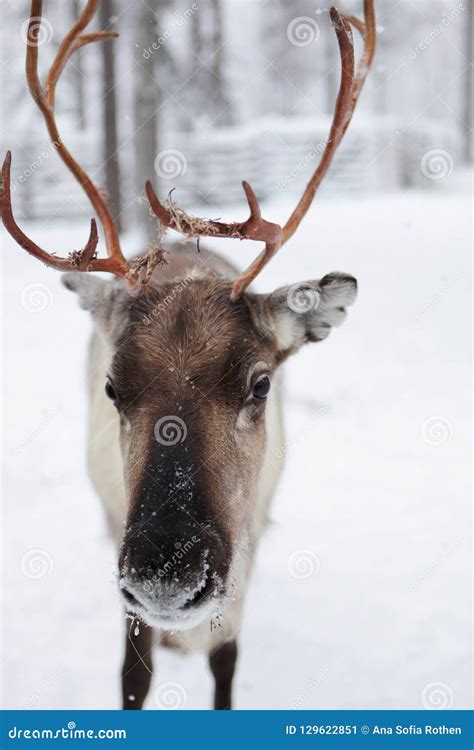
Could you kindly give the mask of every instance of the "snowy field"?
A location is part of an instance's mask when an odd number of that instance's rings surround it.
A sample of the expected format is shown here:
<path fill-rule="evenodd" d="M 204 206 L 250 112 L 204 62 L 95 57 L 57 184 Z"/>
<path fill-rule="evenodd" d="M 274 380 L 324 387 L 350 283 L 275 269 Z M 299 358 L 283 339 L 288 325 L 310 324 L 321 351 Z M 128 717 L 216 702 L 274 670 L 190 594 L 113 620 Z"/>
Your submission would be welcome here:
<path fill-rule="evenodd" d="M 470 194 L 408 193 L 356 200 L 320 201 L 295 237 L 265 272 L 258 288 L 264 291 L 336 270 L 353 273 L 359 279 L 359 298 L 344 325 L 321 344 L 309 345 L 286 366 L 287 465 L 273 508 L 272 522 L 261 542 L 246 607 L 235 688 L 235 708 L 310 708 L 333 709 L 450 707 L 458 709 L 470 707 L 470 277 Z M 2 235 L 4 379 L 3 440 L 4 470 L 3 531 L 3 705 L 7 708 L 119 708 L 119 675 L 123 646 L 123 618 L 115 580 L 115 557 L 100 508 L 85 474 L 85 362 L 90 320 L 59 282 L 59 275 L 33 260 Z M 178 683 L 188 710 L 211 706 L 211 681 L 204 656 L 183 657 L 160 650 L 155 655 L 156 672 L 147 707 L 156 708 L 155 696 L 163 683 Z M 29 227 L 36 241 L 59 253 L 82 246 L 88 231 L 87 220 L 62 225 Z M 217 241 L 216 245 L 246 265 L 256 251 L 255 246 Z M 276 204 L 266 208 L 267 219 L 284 220 L 289 209 Z M 227 214 L 235 219 L 246 212 L 242 208 Z"/>

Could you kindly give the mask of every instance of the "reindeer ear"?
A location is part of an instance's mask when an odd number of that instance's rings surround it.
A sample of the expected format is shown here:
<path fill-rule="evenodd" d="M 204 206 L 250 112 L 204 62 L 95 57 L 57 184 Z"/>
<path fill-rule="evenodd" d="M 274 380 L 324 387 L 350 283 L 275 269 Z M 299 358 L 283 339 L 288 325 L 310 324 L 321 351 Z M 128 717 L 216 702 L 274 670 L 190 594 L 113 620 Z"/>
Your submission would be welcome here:
<path fill-rule="evenodd" d="M 88 272 L 71 272 L 62 274 L 61 281 L 66 288 L 78 294 L 80 306 L 91 313 L 96 329 L 102 337 L 112 344 L 118 340 L 128 321 L 130 304 L 130 297 L 127 286 L 121 280 L 114 278 L 107 280 L 96 276 Z"/>
<path fill-rule="evenodd" d="M 327 337 L 332 327 L 341 325 L 347 314 L 345 308 L 355 301 L 357 294 L 357 282 L 355 278 L 347 274 L 332 272 L 320 280 L 308 281 L 279 289 L 269 295 L 264 296 L 263 302 L 266 326 L 270 328 L 278 343 L 278 350 L 285 356 L 295 352 L 307 341 L 320 341 Z"/>
<path fill-rule="evenodd" d="M 79 297 L 80 306 L 85 310 L 94 311 L 100 304 L 108 294 L 110 284 L 105 280 L 97 277 L 85 272 L 71 272 L 62 274 L 61 279 L 62 284 L 68 289 L 77 293 Z"/>

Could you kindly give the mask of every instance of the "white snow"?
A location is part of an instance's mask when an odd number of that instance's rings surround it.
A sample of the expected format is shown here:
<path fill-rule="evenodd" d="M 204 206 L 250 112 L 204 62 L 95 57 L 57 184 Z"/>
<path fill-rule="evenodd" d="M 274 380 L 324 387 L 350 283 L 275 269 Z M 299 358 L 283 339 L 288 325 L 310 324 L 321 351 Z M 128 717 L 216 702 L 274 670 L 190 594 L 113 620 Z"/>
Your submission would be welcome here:
<path fill-rule="evenodd" d="M 264 291 L 338 270 L 354 274 L 359 280 L 359 297 L 343 326 L 322 343 L 307 346 L 286 367 L 287 465 L 273 508 L 273 521 L 261 542 L 246 606 L 235 687 L 235 708 L 419 708 L 432 683 L 443 683 L 448 703 L 457 709 L 470 707 L 470 455 L 469 451 L 470 363 L 469 194 L 407 193 L 360 200 L 319 201 L 297 234 L 265 272 L 259 287 Z M 126 624 L 120 607 L 114 552 L 85 470 L 85 362 L 89 322 L 73 295 L 60 286 L 59 275 L 37 263 L 2 235 L 5 391 L 4 408 L 3 594 L 3 705 L 8 708 L 119 708 L 119 677 Z M 181 656 L 158 649 L 155 655 L 156 672 L 148 706 L 156 709 L 155 693 L 163 682 L 178 685 L 185 708 L 208 708 L 211 704 L 211 681 L 204 656 Z M 46 225 L 26 226 L 38 242 L 59 253 L 82 246 L 88 230 L 86 221 L 58 225 L 52 233 Z M 243 265 L 256 255 L 255 245 L 215 241 Z M 268 219 L 285 219 L 290 207 L 276 204 L 264 210 Z"/>

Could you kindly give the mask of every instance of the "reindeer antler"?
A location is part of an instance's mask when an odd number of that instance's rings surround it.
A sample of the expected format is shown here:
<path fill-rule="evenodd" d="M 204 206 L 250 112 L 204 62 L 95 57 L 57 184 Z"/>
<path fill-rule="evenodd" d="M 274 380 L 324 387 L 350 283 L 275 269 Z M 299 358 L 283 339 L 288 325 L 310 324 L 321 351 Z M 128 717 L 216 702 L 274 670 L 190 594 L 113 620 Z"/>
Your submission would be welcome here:
<path fill-rule="evenodd" d="M 89 240 L 82 251 L 73 251 L 64 259 L 39 248 L 20 228 L 14 218 L 11 202 L 11 153 L 7 152 L 2 169 L 2 190 L 0 196 L 1 215 L 5 228 L 20 246 L 47 265 L 58 270 L 97 271 L 107 271 L 125 279 L 133 288 L 145 284 L 156 264 L 163 261 L 161 253 L 152 253 L 146 258 L 142 258 L 129 263 L 122 252 L 117 229 L 112 216 L 103 199 L 99 190 L 88 175 L 73 157 L 62 140 L 57 127 L 54 110 L 56 85 L 67 61 L 75 51 L 90 43 L 119 36 L 114 32 L 98 32 L 82 34 L 98 8 L 99 0 L 88 0 L 84 9 L 61 43 L 42 87 L 38 74 L 38 41 L 42 17 L 42 0 L 32 0 L 28 30 L 26 60 L 26 75 L 30 92 L 42 114 L 54 147 L 62 160 L 77 180 L 90 200 L 104 231 L 108 258 L 100 259 L 95 256 L 98 240 L 96 221 L 92 218 Z"/>
<path fill-rule="evenodd" d="M 211 236 L 265 241 L 265 248 L 234 283 L 231 298 L 237 299 L 281 247 L 294 233 L 308 210 L 350 122 L 375 52 L 376 38 L 374 0 L 364 0 L 364 21 L 341 13 L 333 6 L 329 11 L 336 33 L 341 61 L 341 80 L 333 119 L 328 139 L 319 164 L 296 207 L 283 228 L 262 219 L 256 198 L 248 183 L 243 183 L 251 211 L 250 219 L 242 223 L 226 224 L 216 221 L 199 219 L 190 216 L 172 202 L 168 209 L 158 200 L 149 182 L 146 187 L 151 207 L 162 224 L 190 237 Z M 356 72 L 354 62 L 354 45 L 350 23 L 360 32 L 364 41 L 364 50 Z M 258 208 L 258 222 L 252 222 L 252 205 Z"/>
<path fill-rule="evenodd" d="M 166 205 L 160 202 L 154 192 L 150 182 L 146 182 L 146 190 L 152 210 L 162 224 L 190 237 L 210 236 L 265 241 L 265 248 L 234 283 L 231 298 L 236 300 L 282 246 L 294 233 L 308 210 L 350 122 L 375 52 L 376 36 L 374 0 L 364 0 L 364 22 L 353 16 L 341 14 L 335 7 L 331 7 L 330 14 L 336 33 L 341 61 L 341 80 L 330 132 L 322 157 L 299 202 L 283 228 L 262 218 L 257 198 L 249 184 L 243 183 L 250 211 L 250 217 L 244 222 L 227 223 L 190 216 L 169 199 Z M 63 161 L 81 185 L 88 197 L 104 230 L 108 258 L 100 259 L 95 256 L 98 240 L 96 222 L 92 219 L 89 239 L 83 250 L 70 252 L 67 258 L 60 258 L 42 249 L 26 236 L 17 224 L 12 213 L 10 182 L 11 153 L 7 153 L 2 170 L 2 190 L 0 196 L 0 211 L 5 228 L 20 246 L 51 267 L 62 270 L 95 271 L 107 271 L 125 279 L 134 289 L 144 290 L 156 264 L 164 262 L 162 250 L 151 250 L 148 255 L 128 262 L 121 250 L 118 233 L 112 217 L 99 191 L 85 171 L 80 167 L 61 140 L 56 123 L 54 110 L 56 85 L 67 61 L 74 52 L 89 43 L 118 36 L 113 32 L 83 33 L 96 11 L 100 0 L 87 0 L 85 8 L 62 42 L 45 80 L 43 89 L 38 76 L 38 42 L 42 13 L 42 0 L 32 0 L 28 30 L 28 41 L 26 61 L 27 79 L 30 91 L 42 114 L 54 146 Z M 354 46 L 350 24 L 361 33 L 364 43 L 364 50 L 356 72 L 354 68 Z"/>
<path fill-rule="evenodd" d="M 94 262 L 98 240 L 97 226 L 95 220 L 91 218 L 91 226 L 89 239 L 83 250 L 71 252 L 68 258 L 60 258 L 43 250 L 26 235 L 16 223 L 12 212 L 10 180 L 11 152 L 7 152 L 2 168 L 2 184 L 1 199 L 2 219 L 6 229 L 19 245 L 32 255 L 51 267 L 61 271 L 72 270 L 88 270 L 90 264 Z"/>
<path fill-rule="evenodd" d="M 159 200 L 154 192 L 150 181 L 146 181 L 146 188 L 147 196 L 151 207 L 155 214 L 162 224 L 187 236 L 198 238 L 202 236 L 258 240 L 265 242 L 265 248 L 247 271 L 234 285 L 230 299 L 236 299 L 252 279 L 246 281 L 246 276 L 252 268 L 252 278 L 262 269 L 280 247 L 282 231 L 280 225 L 269 222 L 262 218 L 260 206 L 253 190 L 247 182 L 242 183 L 250 210 L 250 216 L 245 222 L 225 223 L 214 220 L 206 220 L 195 217 L 189 215 L 169 200 L 169 207 L 165 207 Z"/>
<path fill-rule="evenodd" d="M 341 61 L 341 80 L 333 119 L 328 140 L 318 166 L 307 186 L 302 197 L 282 230 L 282 245 L 286 242 L 295 232 L 310 206 L 317 190 L 326 174 L 339 145 L 349 125 L 375 53 L 376 43 L 376 32 L 374 0 L 364 0 L 364 22 L 353 16 L 341 14 L 333 5 L 330 10 L 330 17 L 336 32 Z M 364 43 L 364 50 L 354 75 L 354 47 L 350 23 L 354 26 L 362 36 Z"/>

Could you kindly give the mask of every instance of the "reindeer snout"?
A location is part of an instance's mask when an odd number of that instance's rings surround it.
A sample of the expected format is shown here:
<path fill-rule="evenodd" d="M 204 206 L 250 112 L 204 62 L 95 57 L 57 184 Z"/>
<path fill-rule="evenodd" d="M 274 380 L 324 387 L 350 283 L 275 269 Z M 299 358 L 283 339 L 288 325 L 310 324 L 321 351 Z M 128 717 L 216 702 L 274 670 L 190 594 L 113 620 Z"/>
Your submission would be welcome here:
<path fill-rule="evenodd" d="M 127 601 L 132 604 L 137 604 L 163 615 L 170 615 L 181 609 L 201 601 L 207 595 L 212 593 L 213 588 L 208 559 L 208 550 L 201 551 L 184 563 L 185 550 L 181 556 L 179 547 L 178 554 L 175 552 L 167 559 L 163 555 L 159 561 L 156 557 L 148 559 L 143 565 L 136 565 L 126 559 L 120 580 L 120 587 Z"/>
<path fill-rule="evenodd" d="M 182 617 L 193 608 L 207 605 L 211 606 L 223 589 L 222 546 L 218 538 L 211 533 L 203 534 L 200 529 L 194 529 L 192 535 L 187 528 L 187 534 L 177 538 L 167 535 L 138 532 L 129 539 L 124 541 L 119 567 L 120 573 L 120 588 L 129 608 L 139 614 L 156 618 L 162 622 L 173 621 Z"/>

